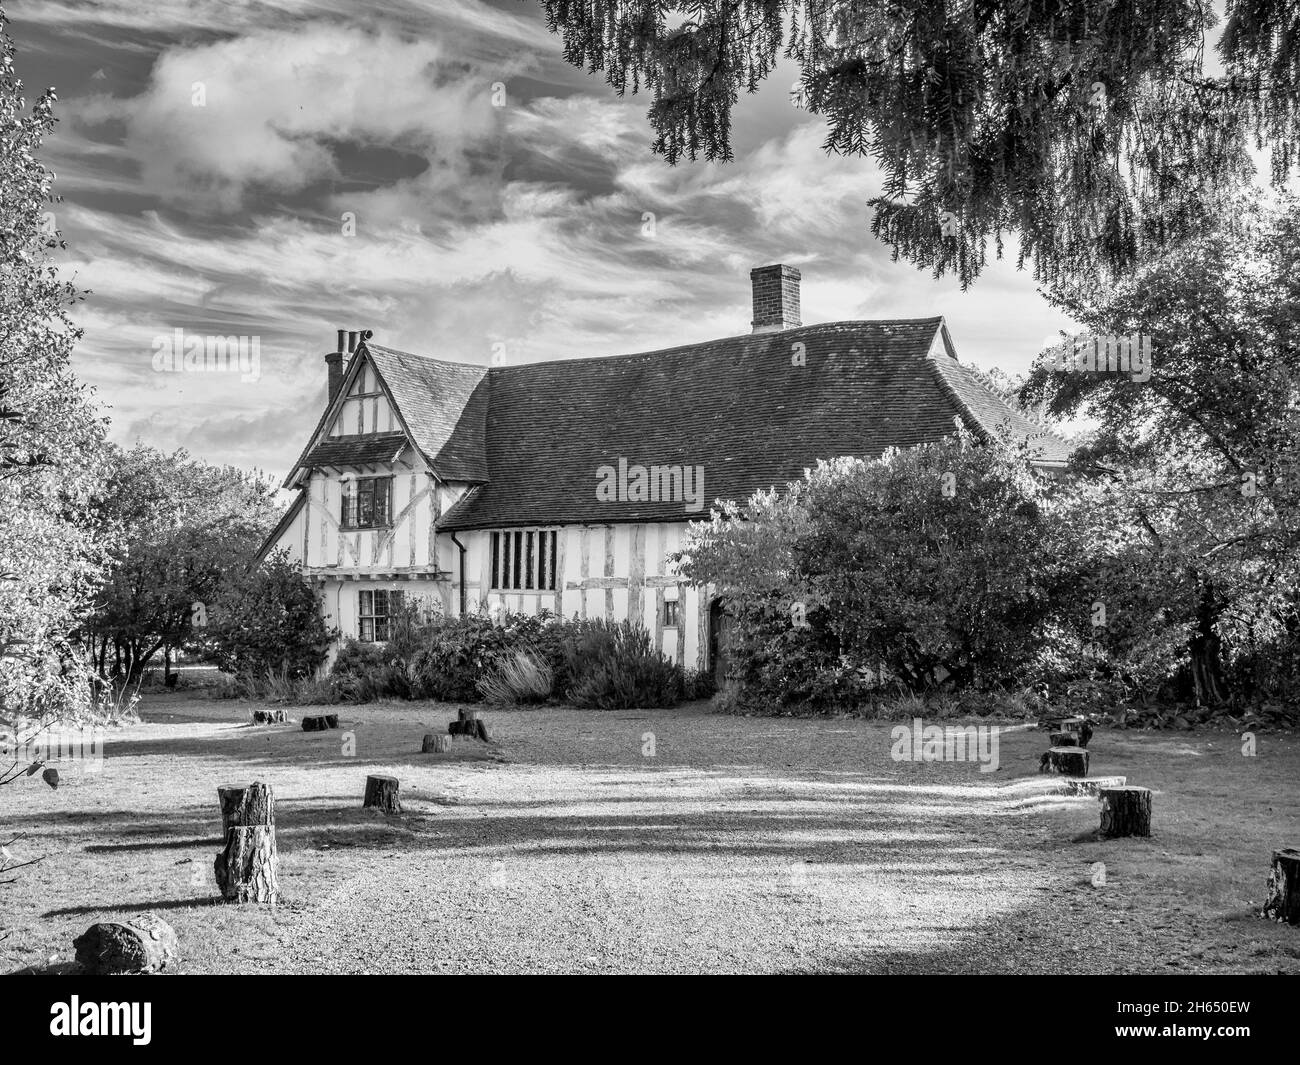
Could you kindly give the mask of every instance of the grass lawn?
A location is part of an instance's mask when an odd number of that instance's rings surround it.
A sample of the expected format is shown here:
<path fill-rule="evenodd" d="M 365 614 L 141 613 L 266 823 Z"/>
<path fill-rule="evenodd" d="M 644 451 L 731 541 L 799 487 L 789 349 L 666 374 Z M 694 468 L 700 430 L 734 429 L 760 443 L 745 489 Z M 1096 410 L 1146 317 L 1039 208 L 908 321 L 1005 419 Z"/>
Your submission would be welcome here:
<path fill-rule="evenodd" d="M 1256 757 L 1244 757 L 1235 734 L 1098 731 L 1091 744 L 1093 775 L 1121 774 L 1154 790 L 1153 838 L 1098 841 L 1098 802 L 1051 793 L 1056 782 L 1036 773 L 1045 738 L 1032 730 L 1001 735 L 999 771 L 981 774 L 976 764 L 893 762 L 889 724 L 843 719 L 792 720 L 714 716 L 704 706 L 605 713 L 562 708 L 484 711 L 499 745 L 456 740 L 451 754 L 418 754 L 424 731 L 444 731 L 456 708 L 428 703 L 340 707 L 340 732 L 248 725 L 251 705 L 167 694 L 145 700 L 142 725 L 109 734 L 101 772 L 60 765 L 63 783 L 53 791 L 36 776 L 0 791 L 0 833 L 26 832 L 14 858 L 46 856 L 0 890 L 0 970 L 70 961 L 72 939 L 97 919 L 155 910 L 179 932 L 183 973 L 382 972 L 1300 972 L 1300 930 L 1258 919 L 1272 848 L 1300 844 L 1300 738 L 1261 734 Z M 211 863 L 219 844 L 218 784 L 256 779 L 275 786 L 282 904 L 275 909 L 217 903 Z M 397 775 L 404 812 L 390 819 L 360 809 L 366 774 Z M 1090 866 L 1105 862 L 1106 885 L 1093 887 Z M 343 754 L 344 730 L 355 734 L 355 755 Z"/>

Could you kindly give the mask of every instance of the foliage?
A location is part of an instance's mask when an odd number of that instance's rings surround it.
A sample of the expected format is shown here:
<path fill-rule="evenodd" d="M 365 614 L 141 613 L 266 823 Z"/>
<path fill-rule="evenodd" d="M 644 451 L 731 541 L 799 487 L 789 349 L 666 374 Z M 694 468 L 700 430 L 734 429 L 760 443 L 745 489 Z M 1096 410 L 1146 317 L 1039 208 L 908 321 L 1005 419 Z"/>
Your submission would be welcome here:
<path fill-rule="evenodd" d="M 207 609 L 207 624 L 194 639 L 217 663 L 221 670 L 249 677 L 282 674 L 289 678 L 309 677 L 325 660 L 332 634 L 326 628 L 316 593 L 303 579 L 299 565 L 290 561 L 285 553 L 277 551 L 257 567 L 242 566 L 227 571 Z"/>
<path fill-rule="evenodd" d="M 883 193 L 873 200 L 873 231 L 910 262 L 971 282 L 984 267 L 990 239 L 999 258 L 1010 232 L 1018 233 L 1020 266 L 1031 256 L 1036 278 L 1052 285 L 1112 280 L 1221 218 L 1234 219 L 1233 204 L 1254 171 L 1247 149 L 1256 139 L 1272 148 L 1273 181 L 1280 185 L 1295 164 L 1300 118 L 1300 40 L 1294 7 L 1271 0 L 1228 0 L 1226 24 L 1218 48 L 1223 75 L 1205 75 L 1202 44 L 1216 17 L 1206 0 L 1007 0 L 954 4 L 941 0 L 812 4 L 796 0 L 738 0 L 728 3 L 543 0 L 550 28 L 563 37 L 566 60 L 604 76 L 616 92 L 649 90 L 656 151 L 667 159 L 731 159 L 731 116 L 741 90 L 753 93 L 784 59 L 800 66 L 793 102 L 826 120 L 828 152 L 869 156 L 884 173 Z"/>
<path fill-rule="evenodd" d="M 1105 486 L 1096 488 L 1090 533 L 1094 554 L 1116 540 L 1129 543 L 1127 573 L 1102 572 L 1097 580 L 1113 579 L 1110 613 L 1155 639 L 1165 632 L 1182 643 L 1175 696 L 1199 703 L 1238 705 L 1272 697 L 1290 699 L 1300 675 L 1300 617 L 1295 591 L 1300 578 L 1300 213 L 1293 197 L 1254 209 L 1246 241 L 1218 227 L 1115 286 L 1059 302 L 1094 335 L 1148 335 L 1154 358 L 1149 381 L 1118 373 L 1064 373 L 1043 358 L 1031 373 L 1025 392 L 1057 415 L 1085 416 L 1097 420 L 1096 436 L 1077 461 Z"/>
<path fill-rule="evenodd" d="M 674 706 L 682 699 L 683 675 L 680 667 L 652 648 L 650 633 L 626 621 L 618 622 L 596 619 L 570 622 L 564 633 L 563 651 L 571 684 L 565 697 L 576 706 L 603 709 Z"/>
<path fill-rule="evenodd" d="M 262 478 L 231 467 L 216 467 L 189 457 L 183 450 L 170 454 L 139 444 L 129 451 L 109 448 L 110 471 L 100 492 L 99 512 L 104 526 L 116 539 L 110 567 L 98 594 L 98 606 L 86 629 L 86 640 L 101 677 L 120 672 L 135 679 L 159 650 L 170 652 L 191 641 L 201 641 L 204 615 L 220 596 L 227 576 L 239 586 L 251 559 L 275 520 L 274 488 Z M 227 595 L 224 602 L 239 611 L 238 604 Z"/>
<path fill-rule="evenodd" d="M 561 620 L 547 613 L 537 615 L 503 615 L 496 624 L 487 614 L 450 618 L 430 616 L 411 627 L 408 635 L 381 645 L 347 641 L 335 661 L 329 678 L 342 699 L 355 703 L 384 698 L 427 699 L 454 702 L 534 703 L 548 699 L 569 700 L 580 706 L 673 706 L 685 695 L 702 698 L 711 693 L 711 680 L 697 678 L 690 689 L 681 669 L 650 648 L 650 634 L 637 627 L 598 620 Z"/>
<path fill-rule="evenodd" d="M 0 324 L 0 546 L 0 717 L 86 714 L 91 711 L 89 677 L 72 634 L 87 610 L 103 554 L 90 515 L 104 433 L 104 422 L 70 368 L 70 353 L 81 335 L 67 311 L 85 296 L 70 283 L 59 280 L 49 249 L 65 246 L 55 225 L 53 173 L 36 160 L 45 137 L 53 133 L 55 93 L 41 93 L 28 110 L 14 65 L 14 42 L 5 31 L 7 20 L 0 9 Z"/>
<path fill-rule="evenodd" d="M 516 650 L 500 657 L 485 677 L 478 682 L 478 690 L 485 702 L 493 704 L 524 704 L 545 701 L 552 694 L 554 679 L 550 665 L 534 651 Z"/>
<path fill-rule="evenodd" d="M 757 493 L 745 508 L 731 507 L 691 526 L 675 563 L 694 583 L 714 585 L 727 599 L 732 620 L 728 649 L 741 707 L 754 695 L 762 702 L 806 710 L 854 707 L 888 683 L 916 693 L 938 688 L 994 687 L 1010 683 L 1035 660 L 1041 626 L 1070 595 L 1077 577 L 1065 551 L 1066 524 L 1047 503 L 1051 488 L 1033 473 L 1026 458 L 1005 446 L 977 446 L 967 435 L 907 450 L 892 449 L 876 460 L 843 459 L 821 464 L 783 494 Z"/>

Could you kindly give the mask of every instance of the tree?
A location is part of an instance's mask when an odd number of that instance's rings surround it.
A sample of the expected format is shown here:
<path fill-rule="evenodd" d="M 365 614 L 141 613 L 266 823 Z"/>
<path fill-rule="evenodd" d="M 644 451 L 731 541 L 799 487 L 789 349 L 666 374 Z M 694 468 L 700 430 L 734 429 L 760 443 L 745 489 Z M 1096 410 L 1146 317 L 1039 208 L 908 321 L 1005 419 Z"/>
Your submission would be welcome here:
<path fill-rule="evenodd" d="M 1151 359 L 1149 381 L 1132 374 L 1062 368 L 1055 359 L 1041 358 L 1024 390 L 1030 402 L 1045 402 L 1053 415 L 1087 415 L 1097 419 L 1096 439 L 1077 458 L 1120 489 L 1153 564 L 1172 569 L 1195 588 L 1179 621 L 1190 626 L 1185 661 L 1192 693 L 1205 705 L 1281 688 L 1300 676 L 1300 620 L 1295 589 L 1300 583 L 1300 230 L 1300 203 L 1288 199 L 1250 211 L 1246 239 L 1220 226 L 1180 246 L 1113 288 L 1058 298 L 1058 304 L 1096 336 L 1149 336 Z"/>
<path fill-rule="evenodd" d="M 1077 562 L 1064 548 L 1066 527 L 1060 515 L 1045 504 L 1050 488 L 1015 449 L 1003 443 L 983 447 L 963 435 L 906 450 L 890 449 L 874 461 L 846 458 L 824 463 L 782 494 L 760 493 L 748 505 L 691 526 L 677 561 L 682 573 L 697 583 L 712 583 L 733 602 L 735 643 L 743 678 L 787 701 L 831 702 L 851 692 L 850 673 L 882 667 L 911 690 L 1000 684 L 1012 680 L 1035 656 L 1045 623 L 1074 598 Z"/>
<path fill-rule="evenodd" d="M 654 150 L 669 161 L 731 158 L 731 115 L 741 89 L 752 93 L 783 57 L 797 62 L 801 76 L 792 93 L 797 104 L 828 120 L 827 151 L 871 156 L 884 172 L 883 194 L 873 199 L 873 231 L 910 262 L 970 283 L 984 268 L 989 240 L 1000 258 L 1007 235 L 1018 232 L 1020 266 L 1031 257 L 1036 278 L 1054 286 L 1110 280 L 1204 227 L 1235 204 L 1254 171 L 1246 148 L 1253 140 L 1273 147 L 1273 180 L 1280 184 L 1293 167 L 1300 128 L 1300 12 L 1277 0 L 1227 0 L 1228 17 L 1218 48 L 1226 72 L 1208 77 L 1203 70 L 1204 35 L 1216 22 L 1209 0 L 933 0 L 806 3 L 798 0 L 542 0 L 551 30 L 563 35 L 565 59 L 605 77 L 617 92 L 650 90 Z"/>
<path fill-rule="evenodd" d="M 104 422 L 70 368 L 70 352 L 81 335 L 67 311 L 85 296 L 60 279 L 48 251 L 64 244 L 55 225 L 53 173 L 35 160 L 44 138 L 54 129 L 54 91 L 44 92 L 28 110 L 14 67 L 14 42 L 4 29 L 8 22 L 0 9 L 0 717 L 77 714 L 89 710 L 90 685 L 72 633 L 88 609 L 100 559 L 100 543 L 86 516 L 98 481 Z"/>
<path fill-rule="evenodd" d="M 260 566 L 244 566 L 230 572 L 210 604 L 207 628 L 198 636 L 201 647 L 213 656 L 223 671 L 258 679 L 270 672 L 292 677 L 310 676 L 325 660 L 333 634 L 325 626 L 317 596 L 302 576 L 301 569 L 281 552 L 270 555 Z"/>
<path fill-rule="evenodd" d="M 99 675 L 135 679 L 158 652 L 164 651 L 165 661 L 206 623 L 207 607 L 228 575 L 236 575 L 245 568 L 276 519 L 273 487 L 259 476 L 231 467 L 216 467 L 192 458 L 183 450 L 170 454 L 140 444 L 129 451 L 111 449 L 111 468 L 102 490 L 99 508 L 103 523 L 119 540 L 85 635 Z"/>

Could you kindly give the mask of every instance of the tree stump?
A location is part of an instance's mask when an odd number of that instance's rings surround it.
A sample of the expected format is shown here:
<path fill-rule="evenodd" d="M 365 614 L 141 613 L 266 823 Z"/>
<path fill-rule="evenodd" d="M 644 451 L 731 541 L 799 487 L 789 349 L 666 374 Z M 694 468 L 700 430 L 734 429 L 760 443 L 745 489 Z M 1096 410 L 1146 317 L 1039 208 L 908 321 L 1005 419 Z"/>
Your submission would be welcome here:
<path fill-rule="evenodd" d="M 423 738 L 421 753 L 444 753 L 450 750 L 451 741 L 450 736 L 444 735 L 426 734 Z"/>
<path fill-rule="evenodd" d="M 252 715 L 254 724 L 274 724 L 285 723 L 287 719 L 286 711 L 280 709 L 272 711 L 255 710 Z"/>
<path fill-rule="evenodd" d="M 303 716 L 301 727 L 303 731 L 319 731 L 338 728 L 338 715 L 317 715 L 315 716 Z"/>
<path fill-rule="evenodd" d="M 1151 789 L 1133 786 L 1119 786 L 1098 789 L 1102 804 L 1100 824 L 1100 833 L 1103 838 L 1118 838 L 1132 836 L 1150 837 L 1151 803 Z"/>
<path fill-rule="evenodd" d="M 1268 895 L 1262 911 L 1262 916 L 1293 925 L 1300 925 L 1300 848 L 1284 848 L 1273 852 L 1271 868 L 1268 881 Z"/>
<path fill-rule="evenodd" d="M 97 922 L 74 941 L 76 962 L 89 974 L 104 975 L 150 973 L 160 972 L 179 960 L 178 940 L 175 932 L 168 923 L 152 913 L 143 913 L 121 922 Z"/>
<path fill-rule="evenodd" d="M 363 808 L 374 808 L 385 814 L 397 814 L 401 812 L 399 797 L 399 781 L 395 777 L 370 774 L 367 778 L 363 804 Z"/>
<path fill-rule="evenodd" d="M 1050 734 L 1049 740 L 1052 747 L 1074 747 L 1081 746 L 1078 736 L 1074 733 L 1061 731 L 1063 732 L 1054 732 Z"/>
<path fill-rule="evenodd" d="M 222 838 L 223 842 L 228 835 L 235 813 L 238 809 L 244 793 L 250 785 L 246 784 L 226 784 L 218 786 L 218 792 L 222 823 Z"/>
<path fill-rule="evenodd" d="M 449 723 L 448 734 L 453 736 L 458 735 L 479 739 L 485 742 L 490 742 L 490 736 L 485 722 L 481 717 L 479 711 L 462 708 L 458 710 L 458 720 Z"/>
<path fill-rule="evenodd" d="M 1086 749 L 1078 747 L 1053 747 L 1043 754 L 1040 764 L 1040 772 L 1061 774 L 1074 777 L 1086 777 L 1088 772 L 1089 754 Z"/>
<path fill-rule="evenodd" d="M 242 789 L 237 802 L 233 798 L 233 790 L 229 798 L 219 790 L 226 833 L 224 848 L 214 859 L 214 874 L 223 898 L 229 901 L 274 904 L 278 901 L 279 891 L 277 870 L 278 862 L 274 824 L 274 799 L 272 786 L 255 782 Z"/>

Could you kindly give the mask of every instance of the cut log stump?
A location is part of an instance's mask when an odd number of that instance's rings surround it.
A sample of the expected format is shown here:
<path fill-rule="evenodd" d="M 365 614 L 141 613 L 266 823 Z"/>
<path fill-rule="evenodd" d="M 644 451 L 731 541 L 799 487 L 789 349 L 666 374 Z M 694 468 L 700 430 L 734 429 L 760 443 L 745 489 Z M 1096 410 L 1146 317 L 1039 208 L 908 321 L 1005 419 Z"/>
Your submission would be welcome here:
<path fill-rule="evenodd" d="M 451 743 L 451 739 L 449 735 L 426 734 L 423 738 L 421 753 L 444 753 L 450 750 Z"/>
<path fill-rule="evenodd" d="M 1103 838 L 1117 838 L 1133 836 L 1149 837 L 1150 833 L 1152 798 L 1150 789 L 1136 786 L 1119 786 L 1098 789 L 1102 805 L 1100 823 L 1100 833 Z"/>
<path fill-rule="evenodd" d="M 1271 868 L 1268 881 L 1268 895 L 1262 911 L 1262 916 L 1282 922 L 1300 926 L 1300 848 L 1284 848 L 1273 852 Z"/>
<path fill-rule="evenodd" d="M 275 904 L 279 898 L 278 865 L 274 824 L 274 795 L 270 785 L 255 782 L 246 786 L 228 785 L 218 789 L 225 833 L 224 848 L 214 859 L 214 874 L 223 898 L 228 901 Z"/>
<path fill-rule="evenodd" d="M 399 782 L 396 777 L 377 775 L 367 776 L 363 808 L 375 808 L 386 814 L 397 814 L 401 812 L 399 796 Z"/>
<path fill-rule="evenodd" d="M 243 795 L 250 785 L 242 784 L 226 784 L 218 786 L 218 792 L 222 823 L 222 840 L 224 841 L 232 824 L 232 820 L 241 803 Z"/>
<path fill-rule="evenodd" d="M 317 715 L 315 716 L 304 716 L 301 725 L 302 731 L 320 731 L 338 728 L 338 715 Z"/>
<path fill-rule="evenodd" d="M 1079 737 L 1074 732 L 1051 732 L 1049 739 L 1052 747 L 1075 747 L 1080 746 Z"/>
<path fill-rule="evenodd" d="M 143 913 L 120 922 L 97 922 L 74 941 L 75 960 L 87 974 L 104 975 L 154 973 L 162 971 L 179 960 L 178 940 L 175 932 L 167 922 L 152 913 Z"/>
<path fill-rule="evenodd" d="M 1043 754 L 1040 764 L 1040 772 L 1061 774 L 1073 777 L 1087 777 L 1089 762 L 1089 754 L 1087 750 L 1079 747 L 1053 747 Z"/>
<path fill-rule="evenodd" d="M 252 714 L 254 724 L 281 724 L 287 722 L 287 712 L 281 709 L 275 710 L 255 710 Z"/>
<path fill-rule="evenodd" d="M 458 735 L 482 740 L 484 742 L 490 742 L 490 736 L 486 723 L 481 717 L 479 711 L 462 708 L 458 710 L 458 719 L 448 724 L 448 734 L 452 736 Z"/>

